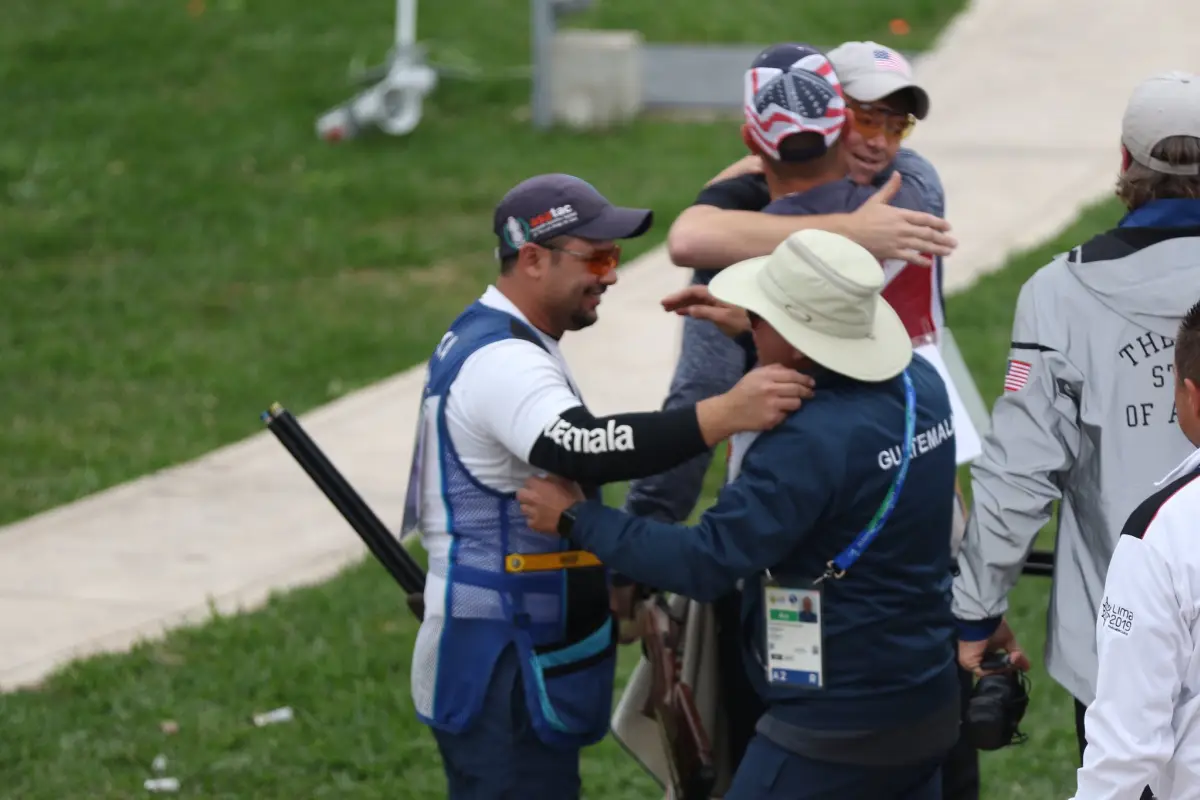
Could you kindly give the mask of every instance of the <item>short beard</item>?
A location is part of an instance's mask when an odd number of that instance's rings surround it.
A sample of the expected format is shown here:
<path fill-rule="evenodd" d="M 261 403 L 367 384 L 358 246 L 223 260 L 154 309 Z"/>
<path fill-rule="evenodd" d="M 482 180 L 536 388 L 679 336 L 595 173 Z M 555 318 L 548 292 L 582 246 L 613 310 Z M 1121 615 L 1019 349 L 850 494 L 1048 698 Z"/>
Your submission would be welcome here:
<path fill-rule="evenodd" d="M 577 311 L 570 314 L 567 330 L 577 331 L 588 327 L 594 324 L 598 319 L 597 314 L 581 311 Z"/>

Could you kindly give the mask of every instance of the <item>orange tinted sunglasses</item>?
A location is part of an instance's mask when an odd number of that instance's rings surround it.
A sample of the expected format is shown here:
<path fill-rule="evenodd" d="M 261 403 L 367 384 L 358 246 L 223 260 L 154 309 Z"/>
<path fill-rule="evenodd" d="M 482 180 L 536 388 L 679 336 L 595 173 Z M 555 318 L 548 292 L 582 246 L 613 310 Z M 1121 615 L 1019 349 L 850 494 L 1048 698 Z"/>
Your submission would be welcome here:
<path fill-rule="evenodd" d="M 583 253 L 560 247 L 544 245 L 545 249 L 565 253 L 574 257 L 583 262 L 588 271 L 597 276 L 602 277 L 619 265 L 621 252 L 619 244 L 612 247 L 590 253 Z"/>
<path fill-rule="evenodd" d="M 882 133 L 893 142 L 905 139 L 910 135 L 917 121 L 914 115 L 900 113 L 884 107 L 852 102 L 846 103 L 854 113 L 854 128 L 866 138 L 872 138 Z"/>

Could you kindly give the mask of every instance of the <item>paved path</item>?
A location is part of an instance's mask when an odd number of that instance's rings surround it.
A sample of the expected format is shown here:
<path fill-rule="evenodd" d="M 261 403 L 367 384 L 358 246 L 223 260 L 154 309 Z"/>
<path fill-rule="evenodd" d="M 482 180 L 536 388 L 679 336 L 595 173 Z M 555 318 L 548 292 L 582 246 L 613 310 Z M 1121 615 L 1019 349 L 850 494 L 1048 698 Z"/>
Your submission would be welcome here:
<path fill-rule="evenodd" d="M 269 433 L 263 433 L 197 460 L 61 507 L 0 530 L 0 689 L 28 684 L 71 657 L 124 647 L 141 637 L 208 616 L 210 602 L 223 611 L 253 607 L 274 590 L 321 580 L 364 554 L 357 538 Z M 1117 163 L 1120 115 L 1129 92 L 1139 79 L 1167 67 L 1200 70 L 1192 33 L 1200 27 L 1200 2 L 1170 0 L 1104 4 L 1102 12 L 1093 0 L 980 0 L 961 16 L 916 67 L 934 100 L 932 117 L 920 126 L 911 142 L 937 165 L 946 184 L 950 218 L 962 245 L 949 265 L 948 288 L 961 290 L 979 275 L 998 267 L 1012 250 L 1034 245 L 1068 225 L 1080 207 L 1110 192 Z M 623 269 L 620 282 L 605 298 L 601 324 L 567 339 L 565 349 L 590 406 L 598 413 L 657 407 L 663 397 L 677 345 L 677 320 L 657 310 L 657 299 L 684 283 L 685 276 L 658 250 Z M 304 415 L 305 427 L 389 525 L 398 526 L 421 374 L 418 368 Z"/>

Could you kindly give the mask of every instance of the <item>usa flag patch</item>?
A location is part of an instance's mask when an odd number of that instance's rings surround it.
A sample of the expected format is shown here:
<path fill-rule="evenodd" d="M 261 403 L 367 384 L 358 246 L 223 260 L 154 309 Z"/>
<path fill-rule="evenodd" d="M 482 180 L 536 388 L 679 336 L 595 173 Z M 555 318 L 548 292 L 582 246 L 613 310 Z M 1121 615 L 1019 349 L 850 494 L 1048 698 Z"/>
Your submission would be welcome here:
<path fill-rule="evenodd" d="M 909 66 L 902 56 L 891 49 L 885 48 L 878 48 L 873 51 L 873 56 L 876 67 L 882 70 L 898 72 L 907 76 L 910 71 Z"/>
<path fill-rule="evenodd" d="M 1010 359 L 1008 363 L 1008 368 L 1004 383 L 1004 390 L 1007 392 L 1013 392 L 1018 391 L 1026 385 L 1031 369 L 1031 364 L 1026 362 Z"/>

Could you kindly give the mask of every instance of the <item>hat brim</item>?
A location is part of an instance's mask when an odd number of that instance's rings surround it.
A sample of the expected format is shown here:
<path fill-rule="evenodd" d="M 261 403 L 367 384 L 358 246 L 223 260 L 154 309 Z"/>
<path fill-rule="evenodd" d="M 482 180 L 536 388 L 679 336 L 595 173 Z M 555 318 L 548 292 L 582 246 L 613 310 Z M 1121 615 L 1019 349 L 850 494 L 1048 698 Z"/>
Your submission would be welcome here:
<path fill-rule="evenodd" d="M 896 312 L 882 297 L 878 298 L 872 330 L 867 338 L 854 340 L 831 336 L 814 329 L 790 314 L 764 293 L 760 286 L 759 275 L 771 256 L 762 256 L 737 263 L 719 271 L 708 286 L 713 297 L 755 313 L 768 323 L 790 344 L 806 356 L 827 369 L 854 379 L 869 382 L 881 382 L 895 377 L 911 364 L 913 349 L 907 330 Z"/>
<path fill-rule="evenodd" d="M 598 216 L 584 224 L 565 231 L 568 235 L 591 240 L 615 240 L 636 238 L 647 232 L 653 224 L 653 210 L 608 206 Z"/>
<path fill-rule="evenodd" d="M 928 94 L 923 88 L 898 73 L 886 72 L 876 72 L 845 83 L 843 89 L 847 95 L 858 101 L 868 103 L 877 101 L 903 90 L 911 91 L 915 101 L 914 116 L 919 120 L 925 119 L 929 112 L 930 102 Z"/>

